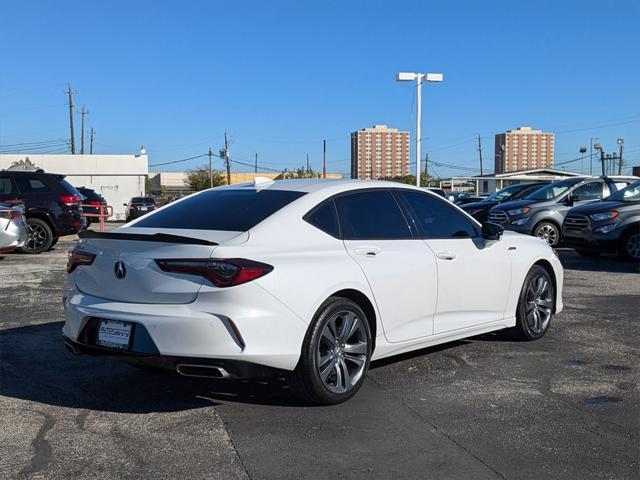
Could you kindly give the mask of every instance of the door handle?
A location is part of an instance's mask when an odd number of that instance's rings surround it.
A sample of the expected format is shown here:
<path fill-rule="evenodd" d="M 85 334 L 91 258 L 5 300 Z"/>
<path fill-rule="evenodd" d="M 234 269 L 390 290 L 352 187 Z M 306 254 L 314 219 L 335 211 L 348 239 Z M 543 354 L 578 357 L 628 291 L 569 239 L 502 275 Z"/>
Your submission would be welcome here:
<path fill-rule="evenodd" d="M 362 247 L 354 248 L 353 251 L 356 254 L 366 256 L 373 257 L 380 253 L 382 249 L 378 247 L 372 247 L 366 246 L 368 247 Z"/>
<path fill-rule="evenodd" d="M 443 251 L 445 252 L 438 252 L 436 253 L 436 257 L 443 260 L 453 260 L 456 258 L 456 254 L 452 252 L 448 251 Z"/>

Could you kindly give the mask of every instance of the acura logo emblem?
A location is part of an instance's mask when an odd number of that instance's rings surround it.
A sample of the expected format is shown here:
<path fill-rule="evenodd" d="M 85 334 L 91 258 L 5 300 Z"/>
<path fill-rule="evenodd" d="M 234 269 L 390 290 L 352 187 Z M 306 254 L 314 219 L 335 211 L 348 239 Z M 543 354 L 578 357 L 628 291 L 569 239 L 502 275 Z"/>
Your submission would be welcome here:
<path fill-rule="evenodd" d="M 123 279 L 126 275 L 126 268 L 125 264 L 121 261 L 117 261 L 114 266 L 114 268 L 115 276 L 119 279 Z"/>

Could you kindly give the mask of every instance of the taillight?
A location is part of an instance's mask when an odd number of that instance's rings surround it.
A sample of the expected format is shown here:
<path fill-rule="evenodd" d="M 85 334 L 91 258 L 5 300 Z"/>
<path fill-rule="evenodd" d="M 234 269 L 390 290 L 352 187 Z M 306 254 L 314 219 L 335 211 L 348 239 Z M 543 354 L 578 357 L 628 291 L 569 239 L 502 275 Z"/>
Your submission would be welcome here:
<path fill-rule="evenodd" d="M 70 273 L 74 271 L 78 266 L 88 265 L 92 264 L 96 256 L 97 255 L 93 254 L 79 250 L 73 250 L 69 252 L 67 267 L 67 272 Z"/>
<path fill-rule="evenodd" d="M 1 210 L 0 213 L 0 218 L 5 218 L 11 220 L 17 220 L 22 218 L 22 213 L 18 211 L 12 210 Z"/>
<path fill-rule="evenodd" d="M 81 198 L 79 196 L 75 195 L 63 195 L 58 197 L 58 200 L 62 203 L 66 205 L 72 205 L 77 204 L 81 202 Z"/>
<path fill-rule="evenodd" d="M 97 200 L 92 200 L 94 201 L 90 201 L 89 200 L 88 205 L 99 206 L 103 204 L 101 202 Z"/>
<path fill-rule="evenodd" d="M 243 259 L 159 259 L 155 260 L 161 271 L 197 275 L 205 277 L 218 287 L 228 287 L 242 284 L 254 280 L 267 274 L 273 270 L 273 266 L 259 262 Z"/>

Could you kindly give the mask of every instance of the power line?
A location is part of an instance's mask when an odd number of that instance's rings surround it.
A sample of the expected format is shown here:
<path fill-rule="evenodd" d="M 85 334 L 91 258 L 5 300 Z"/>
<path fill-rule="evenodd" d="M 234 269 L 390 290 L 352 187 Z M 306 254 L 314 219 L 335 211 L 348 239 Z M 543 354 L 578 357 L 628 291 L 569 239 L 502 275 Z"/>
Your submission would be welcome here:
<path fill-rule="evenodd" d="M 190 157 L 182 159 L 165 162 L 153 164 L 149 165 L 149 167 L 153 167 L 166 165 L 179 163 L 184 162 L 191 160 L 208 156 L 208 152 L 204 154 Z M 214 154 L 213 156 L 215 156 L 219 158 L 224 158 Z"/>
<path fill-rule="evenodd" d="M 12 144 L 4 144 L 0 145 L 0 148 L 7 147 L 21 147 L 33 145 L 38 145 L 52 143 L 66 142 L 66 140 L 58 139 L 54 140 L 43 141 L 33 142 L 28 142 Z"/>

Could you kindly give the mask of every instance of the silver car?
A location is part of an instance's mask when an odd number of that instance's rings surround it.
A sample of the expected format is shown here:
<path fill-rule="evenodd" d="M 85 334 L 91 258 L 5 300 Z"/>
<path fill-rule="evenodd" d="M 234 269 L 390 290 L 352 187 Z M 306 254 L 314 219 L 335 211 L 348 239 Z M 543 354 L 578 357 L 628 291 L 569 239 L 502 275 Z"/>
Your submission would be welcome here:
<path fill-rule="evenodd" d="M 23 245 L 27 238 L 27 226 L 24 214 L 24 209 L 22 205 L 9 205 L 0 203 L 0 253 L 4 253 L 9 252 Z"/>

